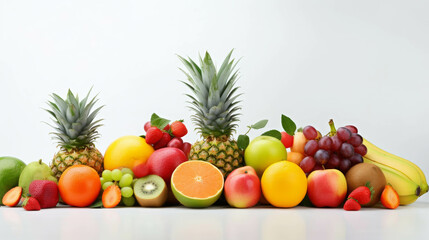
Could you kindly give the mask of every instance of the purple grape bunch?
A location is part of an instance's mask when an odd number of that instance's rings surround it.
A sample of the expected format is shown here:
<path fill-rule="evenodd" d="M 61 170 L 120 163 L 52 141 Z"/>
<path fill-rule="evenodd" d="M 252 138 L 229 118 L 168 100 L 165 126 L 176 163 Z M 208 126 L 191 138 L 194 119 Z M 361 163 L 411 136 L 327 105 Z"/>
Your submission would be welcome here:
<path fill-rule="evenodd" d="M 308 141 L 307 142 L 304 149 L 305 157 L 299 164 L 303 171 L 308 174 L 315 170 L 326 169 L 337 169 L 345 174 L 352 166 L 363 162 L 363 156 L 367 153 L 367 149 L 365 145 L 363 145 L 363 140 L 362 136 L 358 134 L 358 130 L 354 125 L 349 125 L 336 129 L 332 120 L 330 122 L 331 131 L 328 135 L 323 136 L 312 126 L 306 126 L 303 130 L 303 134 Z"/>

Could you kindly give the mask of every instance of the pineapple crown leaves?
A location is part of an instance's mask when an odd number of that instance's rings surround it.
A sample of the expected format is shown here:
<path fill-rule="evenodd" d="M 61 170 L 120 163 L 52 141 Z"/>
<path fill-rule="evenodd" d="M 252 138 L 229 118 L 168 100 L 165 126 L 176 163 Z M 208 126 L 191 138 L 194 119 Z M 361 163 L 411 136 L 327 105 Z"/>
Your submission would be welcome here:
<path fill-rule="evenodd" d="M 223 135 L 230 136 L 237 126 L 238 116 L 241 115 L 237 112 L 242 108 L 238 104 L 242 101 L 236 100 L 243 94 L 236 94 L 239 87 L 235 86 L 238 79 L 238 70 L 235 70 L 238 62 L 231 58 L 233 50 L 227 55 L 219 70 L 217 71 L 210 54 L 206 51 L 204 58 L 199 57 L 201 67 L 196 64 L 191 58 L 186 59 L 180 56 L 178 56 L 181 61 L 184 65 L 187 71 L 183 69 L 179 68 L 187 77 L 188 82 L 182 81 L 194 94 L 186 94 L 189 98 L 190 109 L 195 113 L 191 118 L 197 126 L 196 129 L 205 137 L 211 136 L 218 137 Z"/>
<path fill-rule="evenodd" d="M 92 111 L 94 105 L 98 102 L 97 95 L 93 98 L 89 99 L 92 87 L 85 98 L 80 101 L 78 95 L 75 96 L 69 88 L 67 95 L 65 100 L 54 93 L 51 95 L 52 101 L 48 101 L 49 109 L 44 109 L 52 115 L 52 120 L 56 125 L 47 124 L 56 130 L 56 132 L 50 132 L 54 135 L 53 139 L 57 140 L 61 147 L 68 150 L 75 148 L 79 149 L 92 146 L 94 141 L 100 136 L 97 130 L 98 127 L 103 126 L 100 123 L 103 119 L 94 120 L 97 115 L 103 106 L 101 106 Z"/>

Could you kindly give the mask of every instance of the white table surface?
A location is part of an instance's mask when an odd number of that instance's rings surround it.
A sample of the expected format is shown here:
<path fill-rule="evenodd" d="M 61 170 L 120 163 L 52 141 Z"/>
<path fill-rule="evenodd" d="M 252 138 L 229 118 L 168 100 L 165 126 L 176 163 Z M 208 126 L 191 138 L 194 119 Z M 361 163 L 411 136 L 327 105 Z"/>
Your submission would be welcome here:
<path fill-rule="evenodd" d="M 135 207 L 131 208 L 97 209 L 61 207 L 32 212 L 27 211 L 19 207 L 14 208 L 0 207 L 0 240 L 19 239 L 71 239 L 75 240 L 90 239 L 206 239 L 322 239 L 408 239 L 427 239 L 429 235 L 429 196 L 423 196 L 414 203 L 408 206 L 401 206 L 395 210 L 389 210 L 381 208 L 368 208 L 355 212 L 349 212 L 342 209 L 297 207 L 289 209 L 281 209 L 269 207 L 259 207 L 248 209 L 241 209 L 214 207 L 203 209 L 190 209 L 182 207 L 148 208 Z"/>

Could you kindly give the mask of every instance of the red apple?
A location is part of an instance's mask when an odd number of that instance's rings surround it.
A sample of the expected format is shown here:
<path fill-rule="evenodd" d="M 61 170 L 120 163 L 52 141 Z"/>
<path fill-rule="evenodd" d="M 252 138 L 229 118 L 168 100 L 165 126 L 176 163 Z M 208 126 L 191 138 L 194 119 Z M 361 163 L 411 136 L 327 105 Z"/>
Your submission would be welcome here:
<path fill-rule="evenodd" d="M 230 206 L 238 208 L 247 208 L 252 207 L 257 204 L 260 199 L 261 195 L 261 190 L 260 181 L 257 175 L 255 170 L 250 166 L 244 166 L 236 169 L 229 174 L 225 182 L 224 192 L 226 200 Z"/>
<path fill-rule="evenodd" d="M 188 160 L 186 156 L 181 149 L 170 147 L 166 147 L 157 150 L 151 154 L 149 158 L 146 163 L 138 165 L 133 169 L 136 178 L 139 178 L 149 174 L 154 174 L 159 176 L 163 178 L 167 185 L 171 184 L 170 183 L 171 176 L 176 167 L 182 163 Z"/>
<path fill-rule="evenodd" d="M 328 169 L 326 170 L 317 170 L 312 172 L 308 177 L 308 184 L 307 193 L 310 200 L 313 205 L 317 207 L 338 207 L 344 200 L 346 196 L 347 192 L 347 183 L 344 174 L 340 171 L 336 169 Z"/>
<path fill-rule="evenodd" d="M 289 148 L 293 146 L 293 143 L 294 137 L 285 132 L 281 132 L 281 141 L 285 147 L 285 148 Z"/>

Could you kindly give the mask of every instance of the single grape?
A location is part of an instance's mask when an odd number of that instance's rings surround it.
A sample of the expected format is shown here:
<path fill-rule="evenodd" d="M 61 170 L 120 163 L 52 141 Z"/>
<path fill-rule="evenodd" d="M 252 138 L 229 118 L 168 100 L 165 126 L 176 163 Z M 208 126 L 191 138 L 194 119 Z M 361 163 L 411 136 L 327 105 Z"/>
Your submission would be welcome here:
<path fill-rule="evenodd" d="M 112 171 L 108 170 L 104 170 L 102 173 L 102 177 L 107 181 L 111 181 L 113 180 L 112 177 Z"/>
<path fill-rule="evenodd" d="M 123 197 L 122 196 L 121 200 L 125 206 L 130 207 L 134 206 L 136 202 L 136 200 L 134 196 L 130 197 L 127 197 L 129 198 Z"/>
<path fill-rule="evenodd" d="M 337 131 L 337 135 L 341 141 L 342 140 L 344 142 L 350 139 L 352 132 L 348 129 L 344 127 L 339 127 Z"/>
<path fill-rule="evenodd" d="M 364 162 L 363 161 L 363 159 L 361 155 L 357 153 L 356 153 L 351 157 L 349 158 L 353 166 L 354 165 L 360 163 Z"/>
<path fill-rule="evenodd" d="M 331 146 L 331 150 L 336 151 L 338 151 L 340 149 L 341 145 L 344 142 L 342 141 L 341 141 L 337 135 L 335 135 L 331 137 L 332 142 Z"/>
<path fill-rule="evenodd" d="M 121 171 L 123 175 L 128 174 L 130 174 L 134 179 L 134 174 L 132 170 L 129 168 L 122 168 Z"/>
<path fill-rule="evenodd" d="M 331 154 L 329 159 L 326 165 L 327 168 L 335 169 L 338 168 L 339 164 L 340 164 L 341 160 L 338 156 L 338 155 L 334 153 L 332 154 Z"/>
<path fill-rule="evenodd" d="M 314 156 L 314 155 L 319 148 L 318 144 L 316 140 L 311 140 L 307 142 L 304 148 L 304 153 L 308 156 Z"/>
<path fill-rule="evenodd" d="M 132 187 L 134 187 L 135 182 L 138 180 L 137 178 L 135 179 L 133 179 L 131 186 Z"/>
<path fill-rule="evenodd" d="M 113 182 L 109 181 L 105 182 L 102 186 L 103 191 L 104 190 L 108 187 L 114 184 Z"/>
<path fill-rule="evenodd" d="M 353 147 L 357 147 L 359 146 L 363 143 L 363 139 L 361 135 L 354 133 L 353 132 L 351 138 L 346 142 L 350 143 Z"/>
<path fill-rule="evenodd" d="M 348 159 L 344 159 L 340 162 L 339 169 L 339 170 L 345 174 L 350 168 L 352 165 L 351 161 Z"/>
<path fill-rule="evenodd" d="M 122 174 L 121 170 L 117 169 L 114 169 L 112 172 L 112 179 L 115 181 L 119 181 L 122 177 L 123 174 Z"/>
<path fill-rule="evenodd" d="M 180 139 L 176 137 L 172 139 L 168 142 L 167 147 L 172 147 L 176 148 L 181 149 L 183 145 L 183 140 Z"/>
<path fill-rule="evenodd" d="M 354 126 L 352 125 L 348 125 L 344 127 L 348 129 L 353 133 L 358 133 L 358 129 Z"/>
<path fill-rule="evenodd" d="M 133 189 L 130 187 L 125 187 L 121 188 L 121 193 L 122 197 L 128 198 L 133 196 Z"/>
<path fill-rule="evenodd" d="M 315 158 L 316 162 L 322 165 L 326 164 L 328 162 L 330 155 L 328 151 L 321 149 L 319 149 L 314 155 L 314 160 Z"/>
<path fill-rule="evenodd" d="M 340 148 L 340 153 L 342 157 L 346 158 L 350 158 L 354 153 L 354 149 L 352 145 L 348 143 L 343 143 Z"/>
<path fill-rule="evenodd" d="M 130 173 L 129 175 L 128 173 L 123 175 L 119 182 L 119 186 L 122 188 L 124 187 L 131 186 L 131 185 L 133 181 L 133 178 Z"/>
<path fill-rule="evenodd" d="M 320 164 L 316 163 L 316 164 L 313 169 L 313 171 L 320 170 L 324 170 L 324 167 Z"/>
<path fill-rule="evenodd" d="M 359 146 L 354 148 L 354 151 L 362 156 L 365 156 L 367 153 L 367 148 L 366 146 L 362 144 L 362 145 Z"/>
<path fill-rule="evenodd" d="M 318 134 L 316 129 L 312 126 L 306 126 L 305 128 L 304 126 L 303 133 L 304 135 L 307 140 L 312 140 L 316 139 Z"/>
<path fill-rule="evenodd" d="M 320 149 L 323 149 L 328 151 L 331 150 L 332 144 L 333 143 L 331 138 L 327 136 L 325 136 L 321 138 L 318 143 Z"/>
<path fill-rule="evenodd" d="M 100 181 L 101 185 L 102 185 L 106 182 L 108 181 L 102 177 L 100 177 Z"/>
<path fill-rule="evenodd" d="M 309 156 L 306 156 L 300 163 L 299 165 L 304 172 L 307 173 L 311 172 L 316 164 L 316 162 L 313 157 Z"/>

